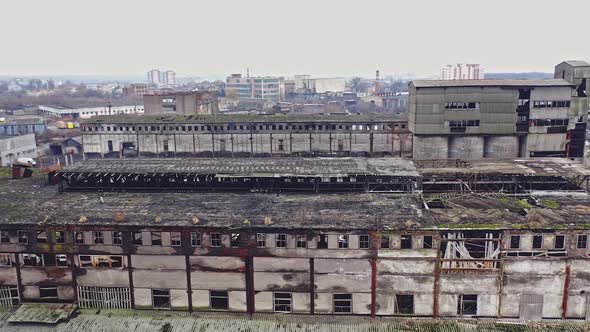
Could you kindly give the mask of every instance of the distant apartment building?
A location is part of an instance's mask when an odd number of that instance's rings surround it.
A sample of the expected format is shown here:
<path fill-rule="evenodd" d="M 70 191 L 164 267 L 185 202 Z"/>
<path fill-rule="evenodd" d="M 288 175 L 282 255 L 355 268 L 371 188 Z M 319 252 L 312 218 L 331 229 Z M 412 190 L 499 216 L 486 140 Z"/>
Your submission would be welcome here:
<path fill-rule="evenodd" d="M 469 64 L 460 63 L 453 65 L 449 64 L 444 66 L 441 70 L 441 80 L 465 80 L 480 79 L 484 79 L 484 71 L 482 67 L 478 64 Z"/>
<path fill-rule="evenodd" d="M 85 119 L 100 115 L 134 114 L 144 114 L 144 109 L 143 105 L 130 105 L 118 106 L 106 105 L 108 106 L 79 108 L 66 108 L 43 106 L 39 106 L 38 110 L 41 115 L 52 118 L 62 118 Z"/>
<path fill-rule="evenodd" d="M 335 93 L 339 92 L 343 92 L 345 89 L 346 82 L 344 78 L 311 78 L 310 75 L 295 75 L 292 81 L 294 86 L 294 92 L 299 93 L 308 93 L 321 94 L 330 92 Z"/>
<path fill-rule="evenodd" d="M 153 69 L 147 72 L 148 80 L 148 84 L 157 86 L 176 85 L 176 73 L 170 69 L 165 71 L 157 69 Z"/>
<path fill-rule="evenodd" d="M 285 89 L 284 84 L 284 79 L 280 77 L 244 77 L 240 74 L 233 74 L 226 79 L 226 85 L 225 92 L 227 97 L 234 98 L 244 98 L 267 99 L 275 101 L 282 101 L 284 98 L 284 93 Z"/>
<path fill-rule="evenodd" d="M 571 141 L 580 128 L 584 127 L 587 120 L 587 112 L 572 109 L 576 85 L 561 78 L 545 80 L 450 80 L 414 81 L 410 83 L 409 129 L 413 134 L 413 158 L 418 159 L 459 159 L 541 157 L 580 157 L 583 153 L 582 149 Z"/>
<path fill-rule="evenodd" d="M 172 113 L 181 115 L 214 114 L 218 112 L 218 97 L 216 91 L 175 91 L 170 92 L 164 92 L 148 93 L 143 95 L 145 114 L 150 114 Z"/>
<path fill-rule="evenodd" d="M 131 96 L 142 96 L 148 92 L 148 85 L 146 84 L 131 84 L 125 88 L 125 94 Z"/>

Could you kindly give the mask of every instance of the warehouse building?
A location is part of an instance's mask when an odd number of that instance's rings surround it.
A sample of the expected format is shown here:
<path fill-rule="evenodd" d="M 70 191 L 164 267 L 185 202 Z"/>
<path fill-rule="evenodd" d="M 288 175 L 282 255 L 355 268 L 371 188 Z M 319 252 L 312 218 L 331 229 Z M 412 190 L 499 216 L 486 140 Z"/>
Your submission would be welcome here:
<path fill-rule="evenodd" d="M 251 165 L 240 159 L 210 160 L 206 159 L 133 162 L 129 160 L 110 165 L 100 160 L 65 168 L 52 174 L 52 182 L 61 182 L 61 194 L 55 187 L 38 185 L 36 178 L 0 184 L 3 203 L 0 207 L 0 303 L 6 306 L 22 302 L 73 302 L 84 308 L 116 308 L 257 313 L 346 314 L 380 316 L 551 318 L 590 318 L 589 245 L 590 204 L 583 188 L 548 188 L 532 186 L 552 177 L 567 179 L 571 185 L 587 183 L 587 169 L 568 160 L 516 161 L 499 163 L 419 164 L 393 158 L 375 159 L 317 159 L 319 164 L 307 166 L 307 159 L 289 166 L 274 157 Z M 530 186 L 522 185 L 513 192 L 480 188 L 458 176 L 463 185 L 439 193 L 420 186 L 429 177 L 443 186 L 461 167 L 466 174 L 495 177 L 495 185 L 502 183 L 503 172 L 514 177 L 519 168 L 522 178 L 531 177 Z M 204 177 L 215 177 L 231 183 L 242 182 L 267 183 L 255 191 L 218 193 L 221 183 L 204 179 L 212 187 L 209 192 L 191 193 L 186 189 Z M 280 192 L 266 193 L 270 177 L 289 184 L 319 179 L 327 184 L 322 190 L 303 193 L 295 186 L 285 186 Z M 131 186 L 132 183 L 168 183 L 151 191 Z M 347 192 L 359 180 L 376 185 L 359 192 Z M 397 186 L 385 186 L 401 179 L 415 184 L 401 191 Z M 332 184 L 337 192 L 321 194 Z M 108 183 L 119 184 L 118 193 Z"/>
<path fill-rule="evenodd" d="M 118 157 L 130 154 L 146 157 L 159 156 L 191 157 L 196 156 L 227 156 L 231 157 L 246 156 L 410 156 L 412 141 L 404 115 L 391 114 L 341 114 L 339 115 L 303 115 L 293 116 L 273 115 L 263 116 L 247 115 L 179 116 L 175 115 L 95 117 L 84 122 L 81 126 L 85 156 L 91 157 Z"/>

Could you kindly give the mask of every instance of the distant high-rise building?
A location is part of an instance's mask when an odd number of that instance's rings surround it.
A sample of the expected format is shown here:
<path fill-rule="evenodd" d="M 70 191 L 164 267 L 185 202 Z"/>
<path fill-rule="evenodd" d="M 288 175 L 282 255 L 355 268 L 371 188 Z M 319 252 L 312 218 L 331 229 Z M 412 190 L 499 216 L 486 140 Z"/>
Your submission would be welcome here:
<path fill-rule="evenodd" d="M 445 65 L 441 70 L 441 80 L 461 80 L 480 79 L 484 79 L 484 71 L 480 64 L 465 64 L 460 63 L 453 65 Z"/>
<path fill-rule="evenodd" d="M 162 85 L 166 86 L 167 85 L 176 85 L 176 75 L 175 71 L 171 70 L 167 70 L 165 71 L 157 69 L 152 69 L 147 73 L 148 79 L 148 85 L 154 85 L 158 86 Z"/>
<path fill-rule="evenodd" d="M 276 101 L 280 101 L 284 99 L 284 79 L 281 77 L 249 77 L 243 78 L 241 74 L 233 74 L 226 79 L 226 96 L 233 98 L 243 98 L 264 99 L 268 99 Z"/>

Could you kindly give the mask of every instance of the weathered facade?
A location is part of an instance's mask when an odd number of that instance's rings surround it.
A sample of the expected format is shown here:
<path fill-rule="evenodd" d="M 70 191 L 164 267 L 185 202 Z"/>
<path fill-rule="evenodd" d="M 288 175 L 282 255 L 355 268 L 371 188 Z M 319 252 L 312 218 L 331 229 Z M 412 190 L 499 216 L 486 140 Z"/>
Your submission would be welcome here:
<path fill-rule="evenodd" d="M 348 314 L 384 316 L 559 318 L 589 318 L 589 244 L 590 204 L 584 192 L 548 197 L 557 191 L 518 192 L 455 190 L 451 188 L 444 193 L 374 193 L 302 194 L 292 187 L 280 194 L 246 193 L 188 193 L 182 190 L 183 171 L 196 175 L 216 173 L 233 179 L 244 177 L 253 180 L 272 177 L 290 181 L 306 177 L 328 177 L 311 168 L 286 168 L 268 159 L 270 169 L 257 174 L 260 165 L 225 168 L 205 159 L 193 164 L 181 160 L 170 165 L 115 163 L 110 171 L 112 180 L 157 174 L 176 184 L 171 188 L 161 188 L 157 193 L 107 192 L 101 182 L 87 182 L 83 192 L 58 192 L 55 187 L 38 185 L 39 178 L 0 183 L 0 258 L 0 303 L 6 305 L 23 301 L 76 302 L 87 308 L 167 309 L 193 311 L 226 311 L 250 313 L 285 312 L 308 314 Z M 397 175 L 420 177 L 406 164 L 379 165 L 389 159 L 351 160 L 352 164 L 316 165 L 336 177 L 349 178 L 354 171 L 382 177 Z M 70 182 L 72 176 L 88 178 L 104 171 L 98 163 L 62 169 L 51 178 Z M 547 164 L 497 164 L 496 169 L 520 168 L 530 177 L 541 176 Z M 447 181 L 459 166 L 438 166 Z M 478 167 L 480 177 L 483 166 L 465 164 L 465 169 Z M 421 165 L 418 171 L 426 173 L 427 165 Z"/>
<path fill-rule="evenodd" d="M 410 106 L 409 127 L 414 136 L 413 145 L 413 159 L 428 159 L 459 158 L 465 159 L 535 157 L 565 157 L 568 153 L 568 143 L 571 138 L 571 132 L 580 126 L 585 126 L 587 114 L 572 110 L 572 97 L 575 85 L 560 78 L 551 80 L 462 80 L 440 81 L 414 81 L 410 83 Z"/>
<path fill-rule="evenodd" d="M 124 155 L 126 149 L 131 149 L 144 157 L 157 156 L 175 156 L 179 157 L 198 156 L 295 156 L 410 156 L 412 139 L 407 127 L 407 122 L 403 116 L 371 114 L 373 115 L 337 115 L 263 116 L 241 115 L 191 116 L 117 116 L 92 118 L 81 125 L 84 149 L 84 153 L 88 156 L 110 157 Z"/>
<path fill-rule="evenodd" d="M 216 91 L 173 91 L 171 92 L 156 92 L 143 94 L 144 110 L 144 114 L 148 115 L 159 114 L 197 115 L 208 114 L 214 114 L 218 112 L 218 97 Z"/>

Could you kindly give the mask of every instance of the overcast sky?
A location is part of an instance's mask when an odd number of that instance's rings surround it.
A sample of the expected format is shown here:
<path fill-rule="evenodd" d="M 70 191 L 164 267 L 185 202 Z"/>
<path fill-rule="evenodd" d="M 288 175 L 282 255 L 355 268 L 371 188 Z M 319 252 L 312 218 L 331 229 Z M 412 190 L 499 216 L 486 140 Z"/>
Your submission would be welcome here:
<path fill-rule="evenodd" d="M 111 0 L 91 1 L 69 0 L 34 1 L 16 0 L 0 0 L 0 75 L 108 74 L 125 75 L 142 75 L 150 68 L 175 69 L 178 76 L 203 76 L 245 72 L 248 66 L 253 75 L 290 75 L 304 73 L 320 76 L 373 76 L 376 69 L 380 69 L 383 75 L 403 75 L 410 73 L 420 76 L 437 75 L 442 64 L 462 62 L 480 63 L 490 72 L 553 71 L 553 66 L 563 60 L 572 59 L 590 60 L 590 0 L 433 0 L 429 1 L 407 0 L 338 0 L 216 0 L 198 1 L 163 0 L 159 1 Z"/>

